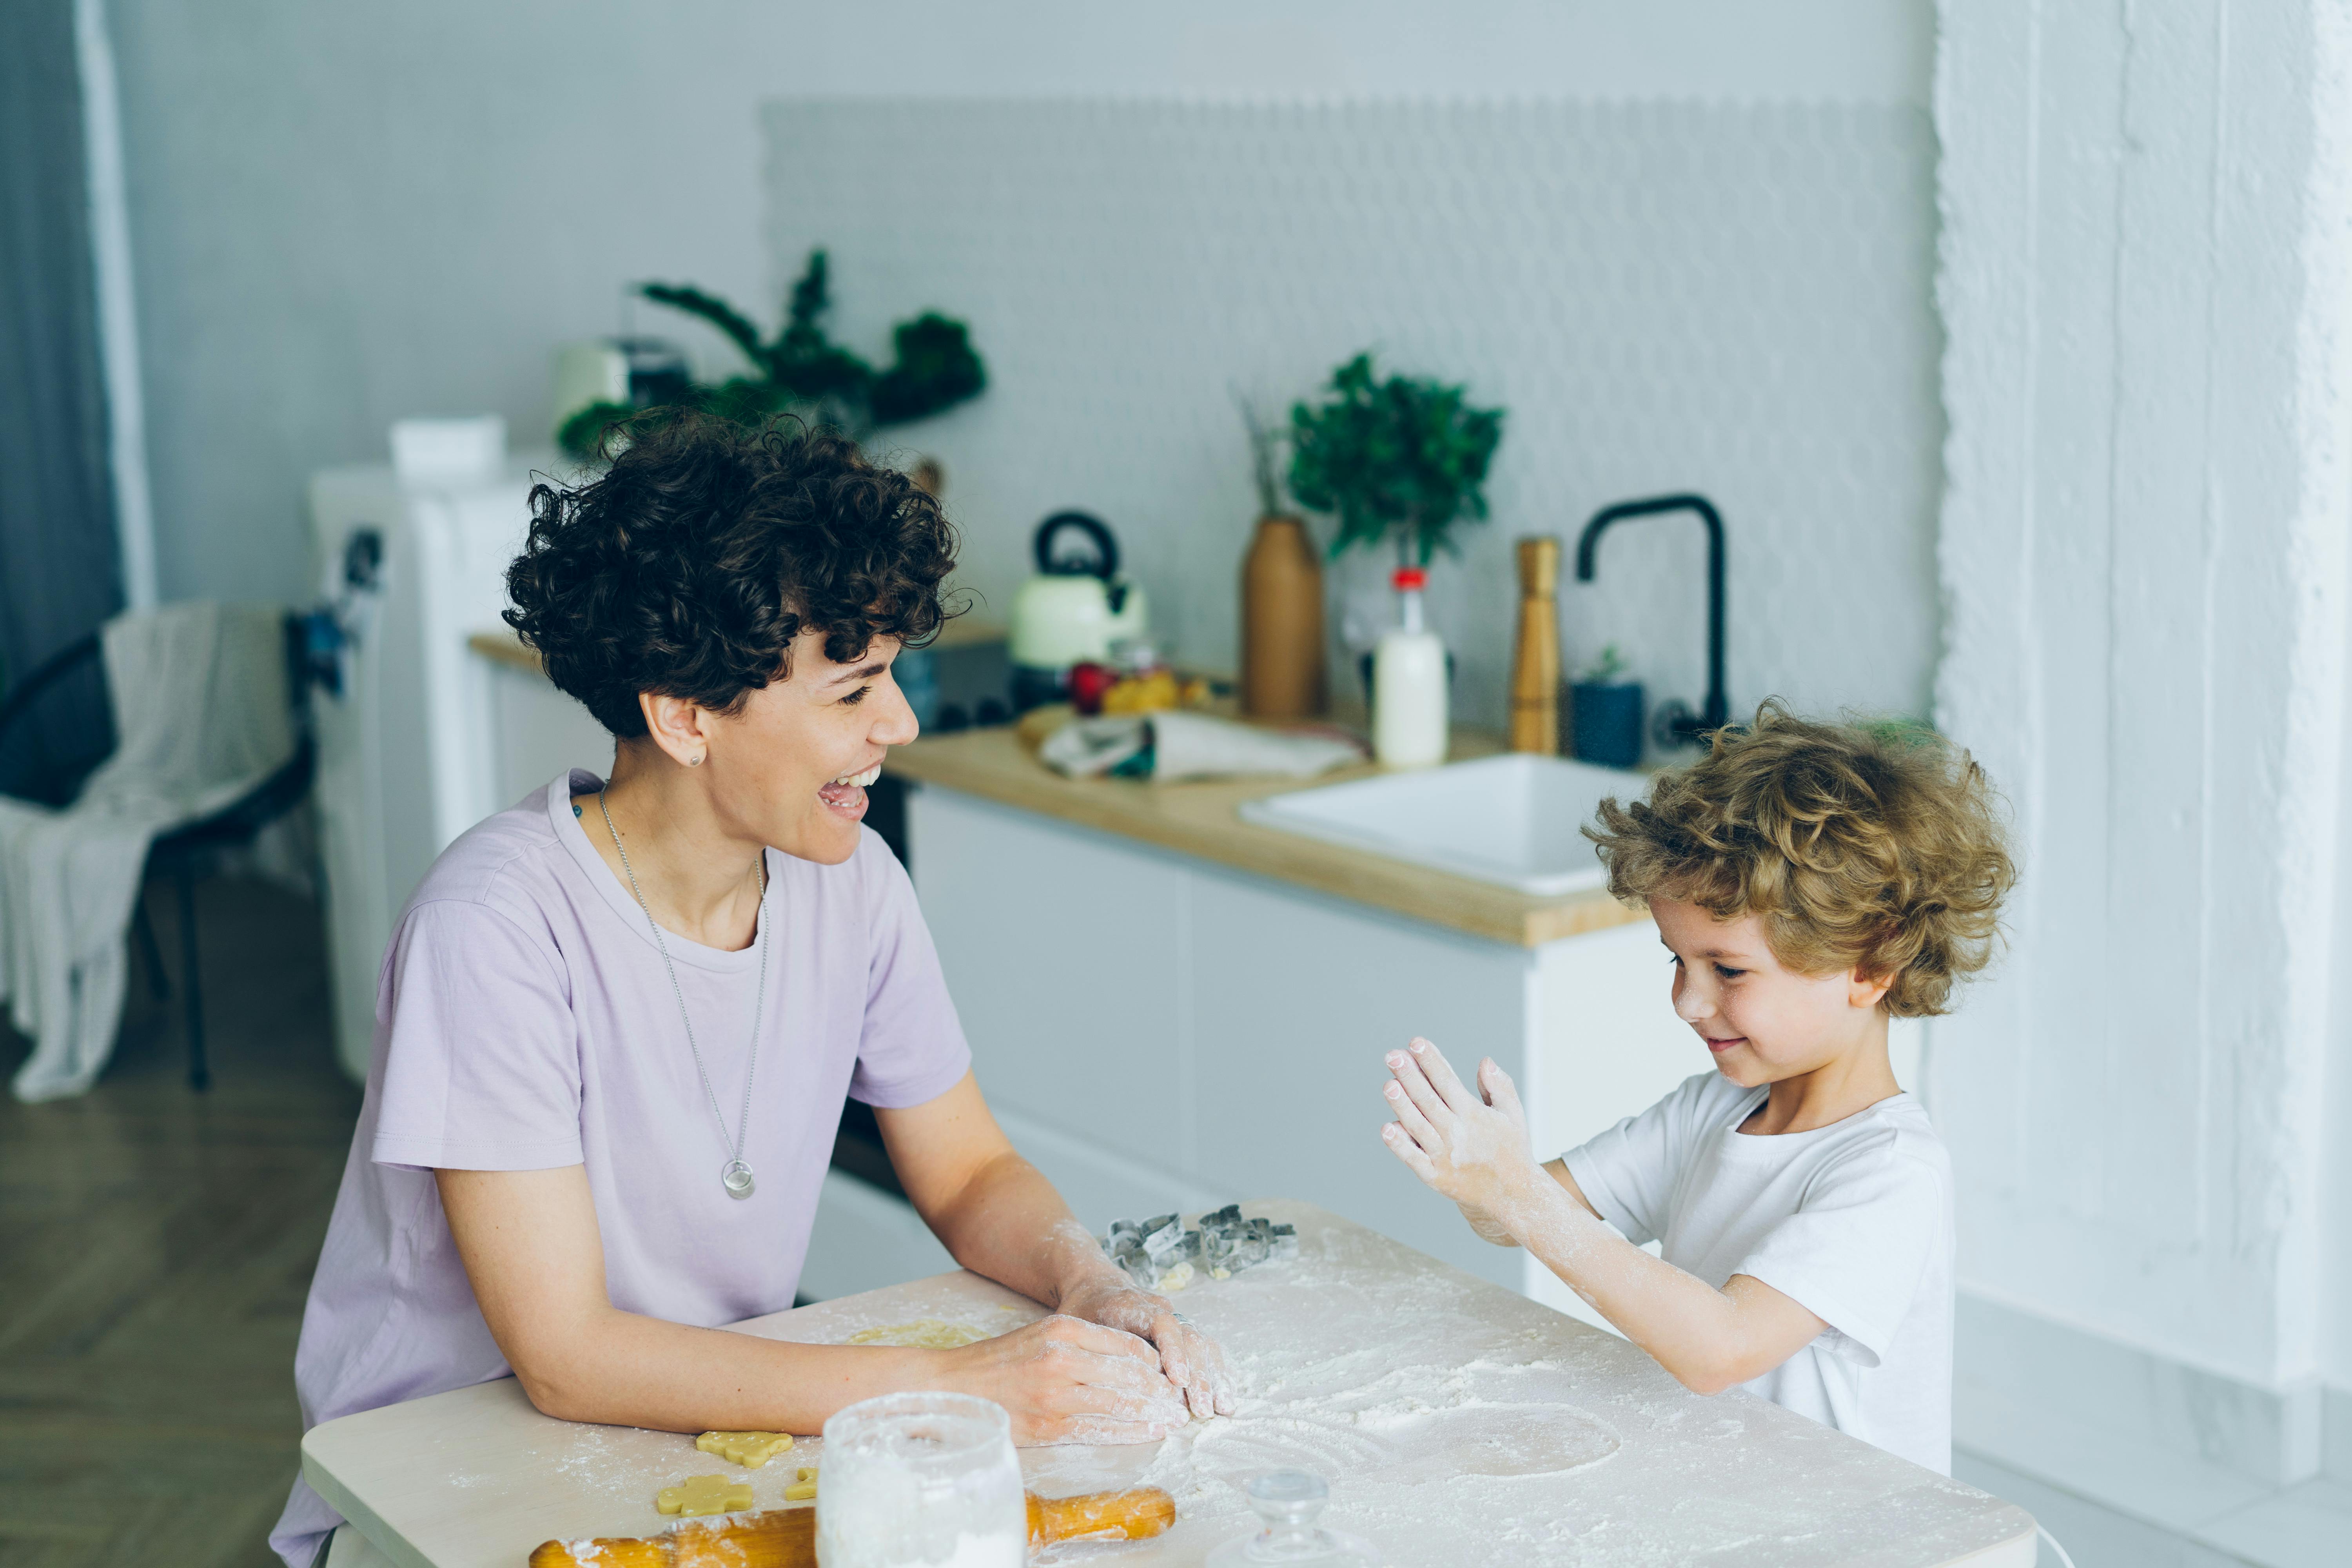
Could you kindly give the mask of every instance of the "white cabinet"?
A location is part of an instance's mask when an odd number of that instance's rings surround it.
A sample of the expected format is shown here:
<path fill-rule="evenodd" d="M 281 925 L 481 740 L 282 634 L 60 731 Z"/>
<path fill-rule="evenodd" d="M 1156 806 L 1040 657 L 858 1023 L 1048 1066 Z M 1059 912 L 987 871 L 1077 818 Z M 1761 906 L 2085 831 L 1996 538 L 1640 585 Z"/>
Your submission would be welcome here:
<path fill-rule="evenodd" d="M 826 1172 L 819 1195 L 818 1216 L 798 1282 L 797 1294 L 806 1300 L 824 1300 L 884 1288 L 955 1269 L 955 1261 L 908 1204 L 887 1192 L 836 1169 Z"/>
<path fill-rule="evenodd" d="M 1486 1278 L 1588 1316 L 1545 1269 L 1473 1237 L 1452 1205 L 1424 1188 L 1383 1147 L 1382 1052 L 1421 1033 L 1465 1068 L 1490 1054 L 1522 1085 L 1538 1152 L 1548 1157 L 1648 1105 L 1707 1061 L 1670 1007 L 1668 965 L 1647 921 L 1531 949 L 1487 942 L 931 785 L 912 791 L 908 829 L 912 873 L 986 1092 L 1016 1144 L 1059 1184 L 1082 1221 L 1099 1231 L 1111 1218 L 1276 1195 L 1312 1201 Z"/>

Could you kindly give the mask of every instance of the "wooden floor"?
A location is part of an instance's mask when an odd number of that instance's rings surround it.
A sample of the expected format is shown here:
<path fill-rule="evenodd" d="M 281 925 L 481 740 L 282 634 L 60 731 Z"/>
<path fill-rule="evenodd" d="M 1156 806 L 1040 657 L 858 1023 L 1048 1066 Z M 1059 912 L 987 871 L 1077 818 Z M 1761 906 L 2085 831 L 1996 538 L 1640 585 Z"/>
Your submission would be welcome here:
<path fill-rule="evenodd" d="M 275 1563 L 264 1543 L 296 1472 L 299 1422 L 290 1370 L 301 1311 L 358 1109 L 359 1092 L 332 1064 L 320 927 L 316 907 L 262 883 L 215 879 L 201 888 L 198 920 L 215 1087 L 199 1096 L 186 1087 L 179 997 L 152 1000 L 137 960 L 121 1047 L 106 1076 L 87 1098 L 28 1107 L 0 1092 L 0 1568 L 152 1564 L 189 1568 Z M 148 901 L 176 986 L 179 946 L 173 900 L 155 887 Z M 13 1073 L 27 1047 L 0 1025 L 0 1072 Z"/>

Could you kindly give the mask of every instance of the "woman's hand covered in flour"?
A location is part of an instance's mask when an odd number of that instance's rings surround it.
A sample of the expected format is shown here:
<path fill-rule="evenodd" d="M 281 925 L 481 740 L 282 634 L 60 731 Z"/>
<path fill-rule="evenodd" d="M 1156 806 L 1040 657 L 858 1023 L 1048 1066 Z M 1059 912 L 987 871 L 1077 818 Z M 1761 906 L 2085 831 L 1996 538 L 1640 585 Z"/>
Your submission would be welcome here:
<path fill-rule="evenodd" d="M 1381 1129 L 1391 1151 L 1429 1186 L 1455 1202 L 1481 1237 L 1502 1246 L 1517 1241 L 1510 1218 L 1541 1170 L 1530 1154 L 1525 1113 L 1512 1079 L 1490 1059 L 1481 1061 L 1476 1089 L 1464 1084 L 1434 1044 L 1416 1037 L 1406 1049 L 1390 1052 L 1384 1060 L 1394 1077 L 1383 1090 L 1397 1120 Z"/>
<path fill-rule="evenodd" d="M 1161 1372 L 1161 1356 L 1151 1345 L 1134 1334 L 1066 1313 L 1056 1313 L 1002 1336 L 941 1353 L 950 1370 L 942 1386 L 991 1399 L 1007 1409 L 1013 1440 L 1020 1445 L 1156 1443 L 1185 1426 L 1188 1417 L 1184 1395 Z"/>
<path fill-rule="evenodd" d="M 1135 1288 L 1122 1277 L 1107 1273 L 1066 1293 L 1061 1310 L 1138 1336 L 1156 1345 L 1166 1379 L 1181 1394 L 1194 1417 L 1233 1413 L 1235 1400 L 1231 1378 L 1217 1344 L 1178 1316 L 1166 1298 Z"/>

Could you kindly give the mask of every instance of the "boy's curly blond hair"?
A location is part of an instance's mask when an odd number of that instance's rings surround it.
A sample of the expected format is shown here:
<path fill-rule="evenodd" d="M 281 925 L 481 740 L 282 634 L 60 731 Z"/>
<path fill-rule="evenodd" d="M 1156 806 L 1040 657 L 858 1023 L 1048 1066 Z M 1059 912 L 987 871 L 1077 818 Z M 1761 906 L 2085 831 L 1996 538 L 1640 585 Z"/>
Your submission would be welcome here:
<path fill-rule="evenodd" d="M 1796 972 L 1817 975 L 1850 970 L 1891 982 L 1882 1005 L 1894 1016 L 1931 1016 L 1948 1012 L 1954 983 L 1985 966 L 1997 935 L 1998 909 L 2017 875 L 1990 781 L 1967 752 L 1922 726 L 1823 724 L 1797 718 L 1777 700 L 1764 702 L 1751 726 L 1717 731 L 1706 756 L 1692 765 L 1657 776 L 1645 800 L 1601 802 L 1598 826 L 1584 828 L 1609 870 L 1611 893 L 1632 903 L 1657 897 L 1700 905 L 1719 919 L 1761 916 L 1774 956 Z"/>

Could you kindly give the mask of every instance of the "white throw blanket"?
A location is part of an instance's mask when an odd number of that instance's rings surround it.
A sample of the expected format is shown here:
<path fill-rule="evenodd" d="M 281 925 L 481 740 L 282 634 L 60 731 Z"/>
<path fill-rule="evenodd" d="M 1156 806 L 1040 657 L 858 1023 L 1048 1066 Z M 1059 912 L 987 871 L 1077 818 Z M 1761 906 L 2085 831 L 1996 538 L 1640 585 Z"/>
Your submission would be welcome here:
<path fill-rule="evenodd" d="M 120 743 L 69 806 L 58 811 L 0 796 L 0 998 L 37 1048 L 12 1081 L 16 1098 L 34 1102 L 87 1091 L 107 1062 L 119 1027 L 127 969 L 125 940 L 152 839 L 236 801 L 288 760 L 294 749 L 280 608 L 193 603 L 119 616 L 101 630 L 103 661 Z"/>

